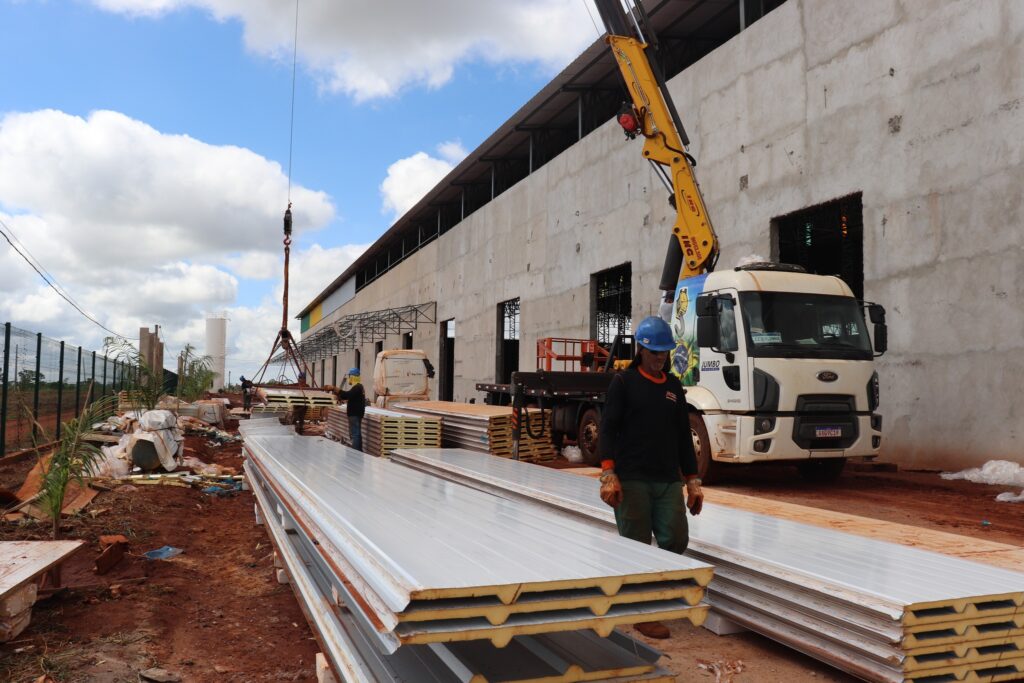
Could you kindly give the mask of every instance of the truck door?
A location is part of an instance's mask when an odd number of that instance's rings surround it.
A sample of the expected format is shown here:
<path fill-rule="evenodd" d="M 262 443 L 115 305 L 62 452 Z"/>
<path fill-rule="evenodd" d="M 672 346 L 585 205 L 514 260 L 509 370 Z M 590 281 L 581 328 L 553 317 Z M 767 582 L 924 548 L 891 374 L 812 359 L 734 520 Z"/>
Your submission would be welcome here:
<path fill-rule="evenodd" d="M 738 313 L 737 293 L 732 289 L 712 293 L 719 333 L 720 342 L 717 347 L 700 348 L 698 385 L 712 391 L 725 412 L 748 411 L 750 390 L 748 386 L 749 369 L 742 328 L 742 318 Z"/>

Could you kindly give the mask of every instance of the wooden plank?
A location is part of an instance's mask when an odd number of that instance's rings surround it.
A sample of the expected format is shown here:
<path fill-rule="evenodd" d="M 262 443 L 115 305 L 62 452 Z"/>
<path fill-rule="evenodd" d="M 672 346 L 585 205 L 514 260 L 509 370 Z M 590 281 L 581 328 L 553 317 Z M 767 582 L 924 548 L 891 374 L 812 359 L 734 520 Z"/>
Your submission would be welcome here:
<path fill-rule="evenodd" d="M 962 535 L 822 509 L 743 495 L 709 487 L 704 490 L 707 502 L 732 507 L 788 520 L 841 531 L 871 538 L 1018 571 L 1024 564 L 1024 547 L 988 541 Z"/>
<path fill-rule="evenodd" d="M 80 540 L 69 541 L 14 541 L 0 542 L 0 597 L 4 596 L 22 584 L 33 579 L 48 570 L 85 546 L 85 542 Z"/>

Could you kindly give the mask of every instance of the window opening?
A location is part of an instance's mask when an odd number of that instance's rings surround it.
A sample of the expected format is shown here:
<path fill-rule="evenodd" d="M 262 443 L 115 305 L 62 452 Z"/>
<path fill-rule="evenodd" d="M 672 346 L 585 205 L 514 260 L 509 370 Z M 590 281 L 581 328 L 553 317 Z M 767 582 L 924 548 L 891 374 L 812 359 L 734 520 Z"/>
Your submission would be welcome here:
<path fill-rule="evenodd" d="M 591 323 L 592 337 L 605 347 L 610 347 L 617 335 L 632 334 L 631 318 L 632 314 L 631 297 L 631 263 L 626 264 L 592 275 L 591 279 L 592 301 L 592 316 Z"/>
<path fill-rule="evenodd" d="M 776 247 L 774 256 L 778 261 L 803 266 L 809 273 L 837 276 L 844 280 L 859 300 L 863 298 L 864 277 L 863 270 L 863 240 L 862 195 L 858 193 L 802 210 L 774 220 L 772 226 L 774 243 Z"/>

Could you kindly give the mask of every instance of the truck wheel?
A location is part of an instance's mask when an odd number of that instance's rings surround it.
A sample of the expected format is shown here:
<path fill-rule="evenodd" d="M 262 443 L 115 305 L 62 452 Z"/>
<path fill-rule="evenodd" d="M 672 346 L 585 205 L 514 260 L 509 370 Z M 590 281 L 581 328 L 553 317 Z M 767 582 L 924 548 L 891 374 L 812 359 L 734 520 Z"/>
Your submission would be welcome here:
<path fill-rule="evenodd" d="M 707 430 L 701 415 L 694 412 L 689 413 L 690 430 L 698 467 L 698 476 L 706 483 L 713 483 L 718 468 L 712 459 L 711 454 L 710 441 Z"/>
<path fill-rule="evenodd" d="M 820 483 L 830 483 L 836 481 L 840 476 L 846 463 L 846 458 L 829 458 L 825 459 L 812 459 L 805 462 L 798 463 L 797 468 L 800 475 L 803 479 L 809 482 Z"/>
<path fill-rule="evenodd" d="M 577 442 L 580 449 L 585 463 L 592 466 L 597 466 L 601 463 L 598 449 L 600 414 L 596 408 L 590 407 L 583 411 L 579 421 L 577 436 Z"/>

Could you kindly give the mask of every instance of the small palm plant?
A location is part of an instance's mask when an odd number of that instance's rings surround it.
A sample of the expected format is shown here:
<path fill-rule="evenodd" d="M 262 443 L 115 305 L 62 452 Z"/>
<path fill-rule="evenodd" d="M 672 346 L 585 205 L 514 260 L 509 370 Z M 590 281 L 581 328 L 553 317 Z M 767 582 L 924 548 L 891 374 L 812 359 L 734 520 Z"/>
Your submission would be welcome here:
<path fill-rule="evenodd" d="M 207 355 L 199 356 L 192 345 L 186 343 L 181 353 L 179 366 L 180 374 L 178 380 L 177 395 L 179 399 L 190 402 L 200 399 L 206 391 L 212 387 L 215 376 L 212 366 L 212 358 Z"/>
<path fill-rule="evenodd" d="M 104 420 L 115 412 L 118 400 L 114 395 L 87 404 L 79 416 L 62 423 L 61 438 L 48 461 L 44 463 L 38 504 L 51 519 L 53 540 L 59 540 L 61 515 L 68 484 L 73 480 L 84 486 L 84 479 L 94 473 L 102 457 L 102 452 L 98 446 L 85 439 L 92 430 L 92 425 Z"/>
<path fill-rule="evenodd" d="M 166 388 L 162 368 L 150 368 L 145 359 L 133 345 L 125 339 L 113 337 L 106 337 L 104 345 L 104 355 L 117 361 L 124 362 L 134 370 L 128 376 L 127 388 L 131 403 L 142 411 L 155 410 Z"/>

